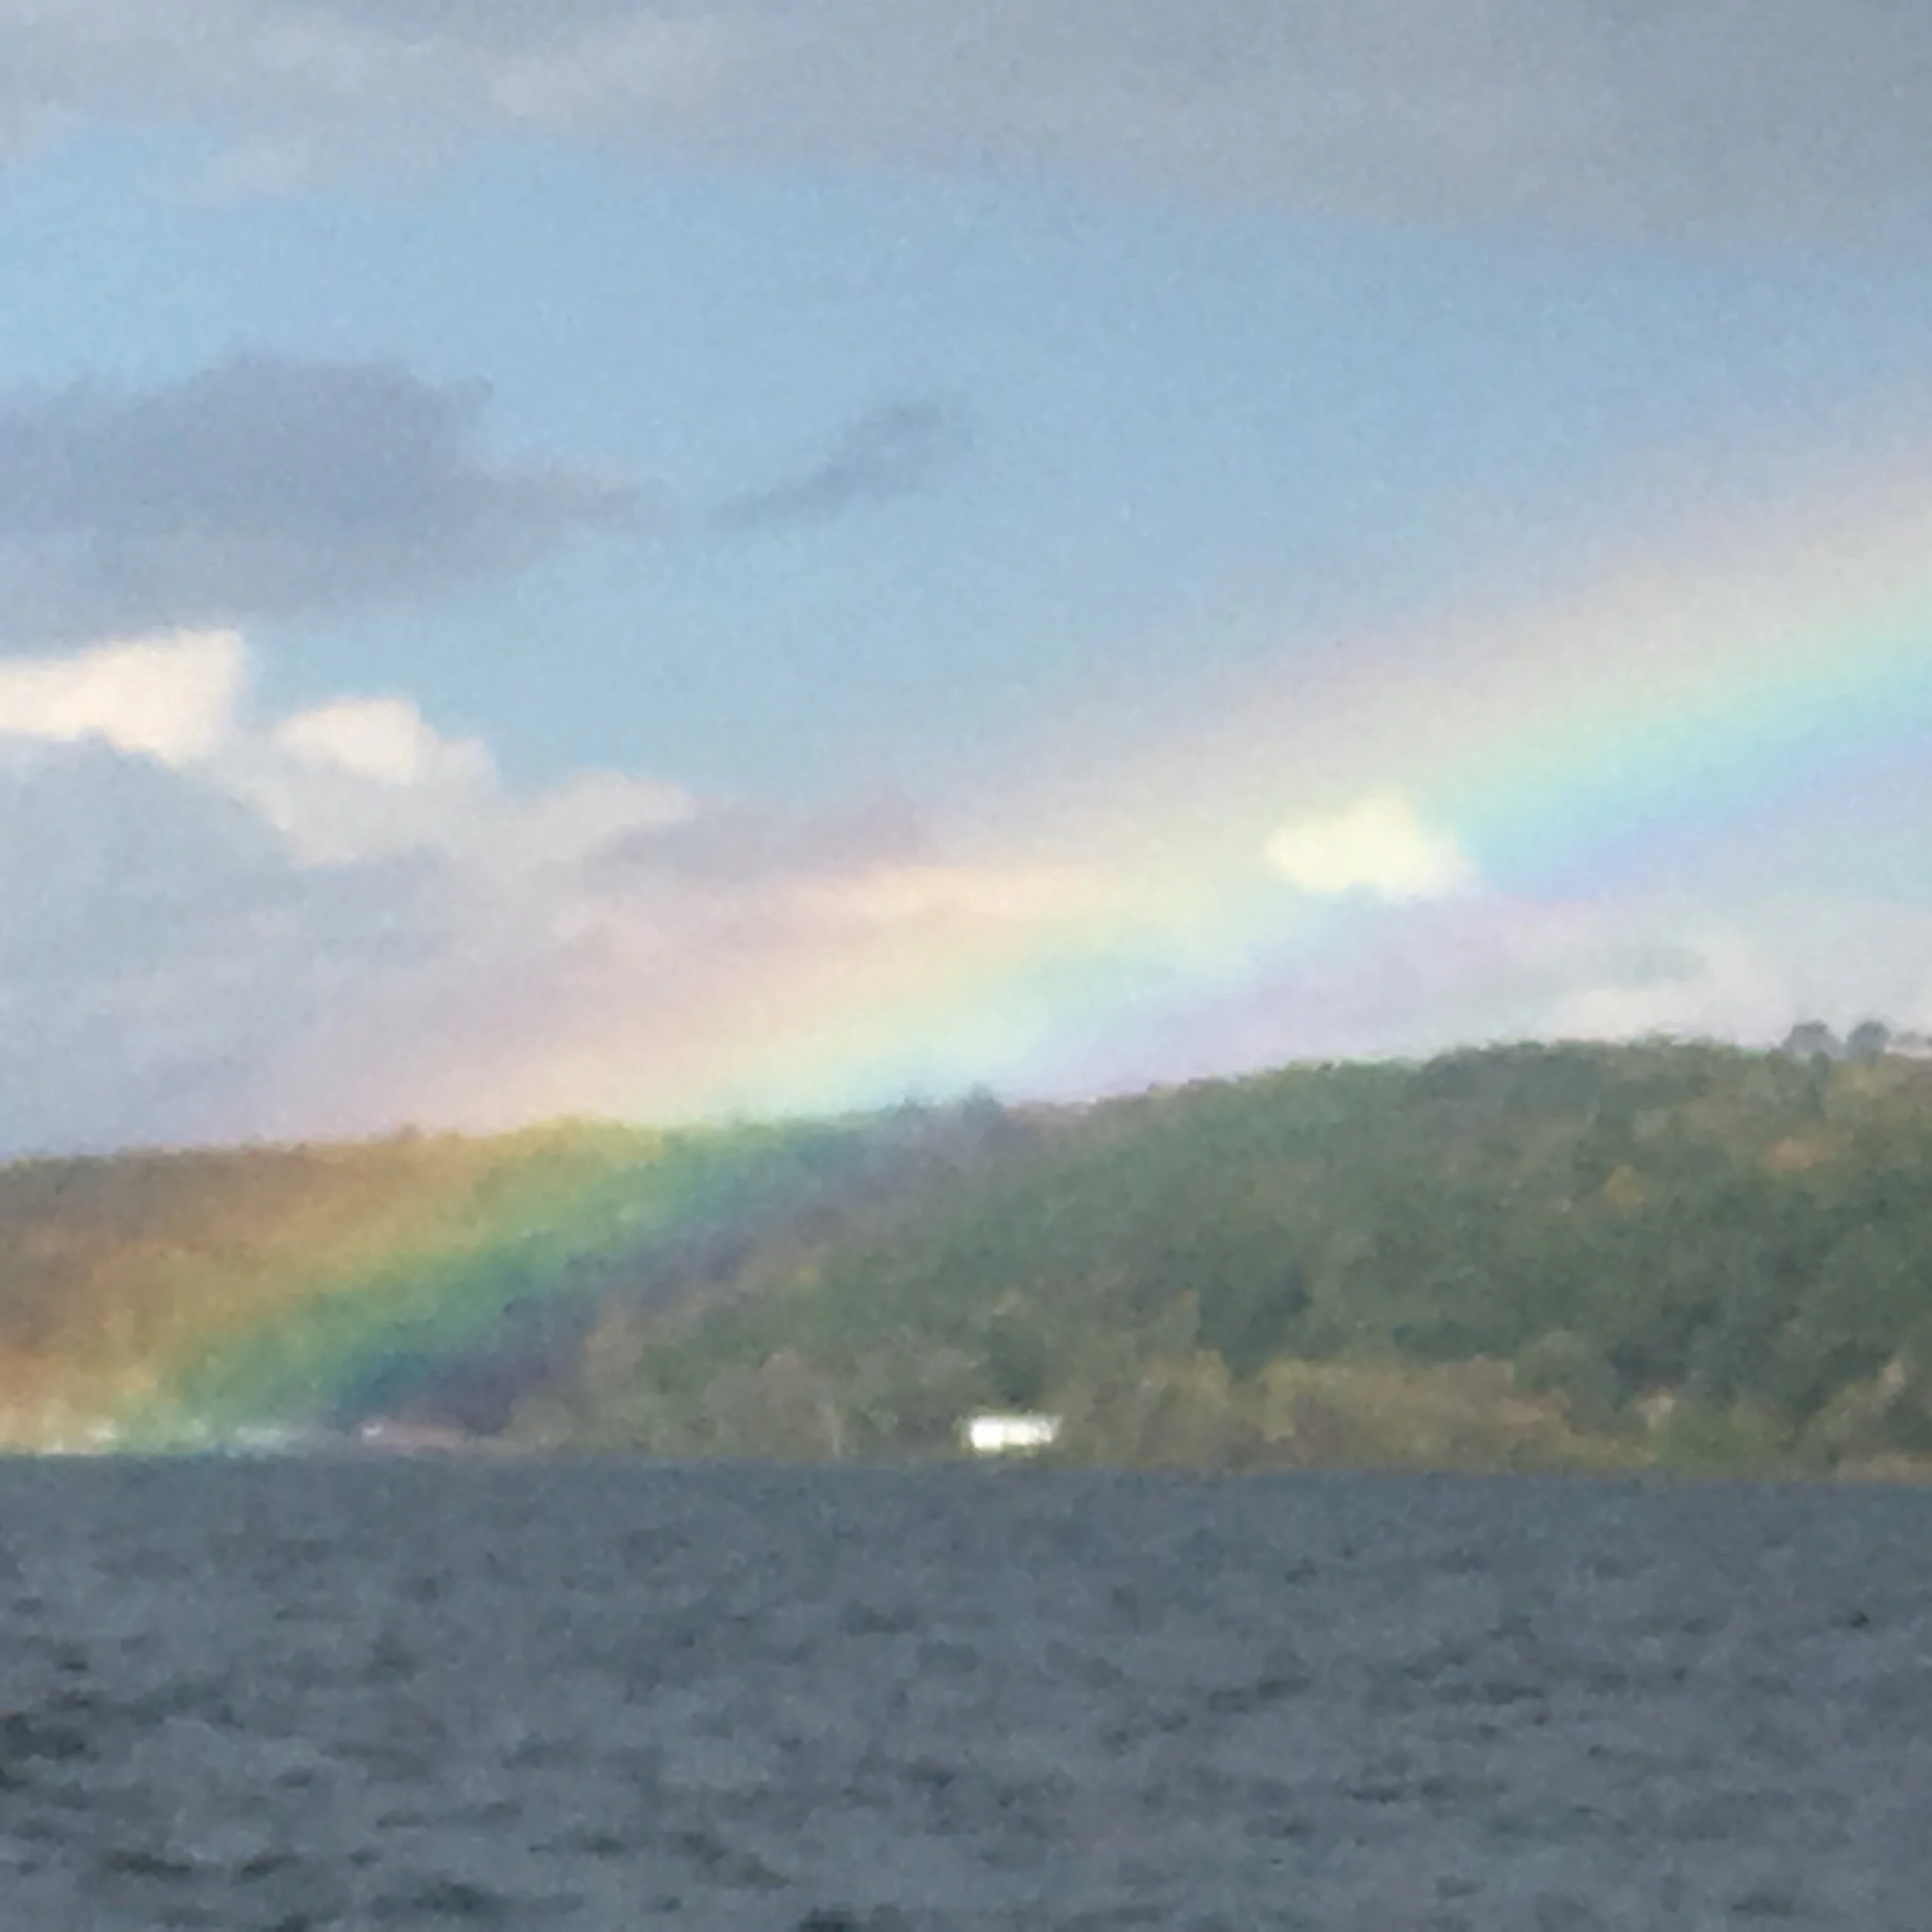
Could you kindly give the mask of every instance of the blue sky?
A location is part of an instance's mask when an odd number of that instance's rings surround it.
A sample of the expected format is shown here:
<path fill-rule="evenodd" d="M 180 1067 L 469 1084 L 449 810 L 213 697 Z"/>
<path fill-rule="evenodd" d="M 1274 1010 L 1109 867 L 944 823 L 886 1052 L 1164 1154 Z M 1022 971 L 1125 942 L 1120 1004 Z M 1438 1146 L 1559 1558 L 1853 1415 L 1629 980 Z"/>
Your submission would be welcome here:
<path fill-rule="evenodd" d="M 15 941 L 20 1012 L 78 985 L 61 1022 L 24 1024 L 9 1144 L 358 1127 L 410 1111 L 437 1078 L 352 1103 L 304 1074 L 351 1036 L 382 1041 L 498 931 L 589 917 L 573 900 L 533 911 L 517 869 L 456 825 L 512 842 L 587 811 L 607 841 L 671 835 L 713 900 L 750 875 L 968 862 L 946 839 L 1033 792 L 1054 743 L 1079 744 L 1095 786 L 1128 783 L 1149 741 L 1260 666 L 1274 674 L 1475 597 L 1519 599 L 1611 556 L 1920 454 L 1932 415 L 1932 22 L 1888 7 L 1701 0 L 1663 16 L 1565 0 L 1406 10 L 1387 0 L 1070 0 L 1060 8 L 934 0 L 572 0 L 547 11 L 323 0 L 86 0 L 60 15 L 0 0 L 15 73 L 0 81 L 0 733 L 15 740 L 17 876 L 39 874 L 34 787 L 172 786 L 179 808 L 248 849 L 247 889 L 196 858 L 192 933 L 142 989 L 106 966 L 145 886 L 94 867 L 94 896 Z M 508 1074 L 458 1118 L 552 1104 L 624 1109 L 624 1091 Z M 623 913 L 704 973 L 704 919 L 655 903 Z M 219 1019 L 236 961 L 270 985 L 240 1032 Z M 86 1038 L 96 1070 L 63 1084 L 60 1043 Z M 978 866 L 1053 856 L 1040 827 Z M 1444 1008 L 1444 1037 L 1488 1010 L 1464 988 Z M 630 1089 L 652 1111 L 649 1012 Z M 281 944 L 321 978 L 287 997 Z M 580 831 L 551 869 L 602 863 Z M 391 951 L 418 977 L 386 992 Z"/>
<path fill-rule="evenodd" d="M 509 770 L 538 777 L 592 762 L 641 766 L 702 787 L 791 794 L 981 750 L 1023 713 L 1108 675 L 1182 672 L 1197 652 L 1234 652 L 1411 599 L 1641 511 L 1643 480 L 1687 455 L 1874 428 L 1873 417 L 1928 400 L 1932 280 L 1922 260 L 1784 243 L 1708 256 L 1512 233 L 1500 223 L 1411 230 L 1138 199 L 1110 185 L 821 168 L 694 172 L 544 141 L 512 141 L 454 158 L 430 180 L 323 181 L 274 196 L 216 192 L 203 144 L 123 134 L 83 137 L 37 150 L 0 187 L 7 384 L 164 386 L 243 354 L 309 362 L 400 362 L 424 383 L 488 384 L 481 441 L 631 482 L 644 495 L 636 526 L 564 544 L 523 572 L 478 573 L 440 598 L 275 621 L 261 628 L 264 694 L 290 704 L 381 683 L 408 690 L 437 719 L 487 733 Z M 930 476 L 897 497 L 766 530 L 720 531 L 719 508 L 814 468 L 854 421 L 909 402 L 957 419 Z"/>

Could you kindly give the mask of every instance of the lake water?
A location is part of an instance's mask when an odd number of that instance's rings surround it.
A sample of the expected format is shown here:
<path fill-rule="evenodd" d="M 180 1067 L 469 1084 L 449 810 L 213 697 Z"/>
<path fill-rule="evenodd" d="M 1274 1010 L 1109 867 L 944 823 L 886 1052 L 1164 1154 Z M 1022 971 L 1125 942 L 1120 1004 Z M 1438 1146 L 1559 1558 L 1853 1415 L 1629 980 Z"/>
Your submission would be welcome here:
<path fill-rule="evenodd" d="M 1306 1927 L 1342 1932 L 1647 1932 L 1721 1927 L 1925 1932 L 1932 1900 L 1932 1495 L 1901 1491 L 1357 1476 L 1219 1480 L 1031 1471 L 789 1471 L 405 1462 L 0 1466 L 0 1923 L 36 1932 L 485 1927 L 581 1932 L 662 1925 L 781 1932 L 927 1928 Z"/>

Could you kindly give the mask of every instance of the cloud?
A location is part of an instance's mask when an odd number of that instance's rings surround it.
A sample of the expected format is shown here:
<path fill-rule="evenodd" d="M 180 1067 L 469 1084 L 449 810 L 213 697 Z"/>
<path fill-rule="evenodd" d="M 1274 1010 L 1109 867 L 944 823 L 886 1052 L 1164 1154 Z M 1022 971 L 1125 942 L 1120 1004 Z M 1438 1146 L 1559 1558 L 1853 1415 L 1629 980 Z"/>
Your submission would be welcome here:
<path fill-rule="evenodd" d="M 270 182 L 376 151 L 411 159 L 487 131 L 521 128 L 731 161 L 816 158 L 900 165 L 1049 166 L 1154 190 L 1230 196 L 1323 215 L 1524 216 L 1548 223 L 1730 239 L 1738 224 L 1777 232 L 1865 225 L 1895 211 L 1927 211 L 1923 128 L 1932 123 L 1932 13 L 1906 0 L 1682 0 L 1671 5 L 1559 0 L 556 0 L 541 8 L 419 0 L 0 0 L 0 126 L 20 141 L 90 119 L 219 128 L 239 175 Z"/>
<path fill-rule="evenodd" d="M 213 130 L 226 141 L 224 177 L 234 185 L 278 186 L 379 156 L 389 165 L 443 159 L 464 136 L 502 127 L 568 128 L 611 111 L 672 115 L 709 80 L 724 28 L 709 17 L 595 0 L 556 0 L 540 9 L 412 0 L 364 5 L 354 0 L 174 0 L 166 9 L 145 9 L 138 0 L 65 0 L 53 9 L 33 0 L 0 0 L 0 39 L 9 54 L 0 70 L 0 148 L 55 137 L 87 121 Z"/>
<path fill-rule="evenodd" d="M 763 532 L 831 520 L 850 512 L 927 490 L 964 454 L 970 445 L 970 425 L 957 408 L 934 399 L 914 399 L 885 403 L 848 423 L 825 457 L 816 467 L 774 485 L 728 499 L 714 514 L 716 525 L 726 531 Z"/>
<path fill-rule="evenodd" d="M 273 741 L 302 764 L 328 767 L 390 787 L 420 785 L 434 778 L 448 778 L 461 783 L 488 778 L 492 767 L 488 753 L 479 740 L 452 744 L 431 730 L 411 701 L 397 697 L 343 699 L 296 714 L 276 726 Z"/>
<path fill-rule="evenodd" d="M 1819 1017 L 1842 1032 L 1873 1014 L 1906 1027 L 1932 1015 L 1932 908 L 1813 893 L 1716 904 L 1672 893 L 1640 893 L 1585 903 L 1523 900 L 1488 893 L 1427 903 L 1336 902 L 1288 943 L 1224 979 L 1192 976 L 1154 992 L 1125 1026 L 1083 1039 L 1074 1028 L 1032 1068 L 1036 1090 L 1072 1097 L 1183 1079 L 1230 1077 L 1296 1060 L 1427 1056 L 1458 1046 L 1532 1039 L 1705 1038 L 1762 1047 L 1777 1044 L 1798 1019 Z"/>
<path fill-rule="evenodd" d="M 766 812 L 628 772 L 583 772 L 536 791 L 506 783 L 484 743 L 444 733 L 403 694 L 345 694 L 285 717 L 261 715 L 235 636 L 187 633 L 0 668 L 0 1154 L 158 1141 L 366 1132 L 403 1124 L 495 1128 L 567 1111 L 666 1121 L 727 1111 L 853 1106 L 990 1082 L 1019 1094 L 1085 1094 L 1311 1056 L 1421 1053 L 1483 1039 L 1673 1030 L 1770 1042 L 1799 1018 L 1932 1022 L 1932 908 L 1889 893 L 1889 867 L 1841 882 L 1765 862 L 1718 879 L 1629 874 L 1568 898 L 1511 896 L 1395 788 L 1352 798 L 1294 765 L 1310 806 L 1267 840 L 1223 757 L 1217 817 L 1138 761 L 1111 788 L 1137 809 L 1132 835 L 1025 800 L 997 822 L 971 813 L 937 827 L 894 799 L 807 817 Z"/>
<path fill-rule="evenodd" d="M 559 468 L 492 463 L 476 447 L 488 390 L 481 386 L 436 386 L 394 364 L 322 364 L 259 355 L 235 359 L 176 384 L 136 393 L 87 386 L 0 399 L 0 650 L 14 650 L 180 627 L 209 627 L 432 592 L 491 572 L 525 566 L 577 532 L 622 523 L 634 507 L 628 489 Z"/>
<path fill-rule="evenodd" d="M 1476 883 L 1475 866 L 1450 835 L 1427 827 L 1405 799 L 1390 794 L 1368 798 L 1335 815 L 1302 819 L 1280 829 L 1269 839 L 1264 852 L 1267 862 L 1283 879 L 1304 892 L 1328 896 L 1360 890 L 1390 900 L 1434 899 L 1465 890 Z"/>
<path fill-rule="evenodd" d="M 237 637 L 189 635 L 131 641 L 71 657 L 0 665 L 0 1153 L 215 1138 L 326 1124 L 325 1110 L 291 1089 L 296 1068 L 332 1059 L 332 1043 L 372 1009 L 391 1011 L 418 985 L 455 985 L 558 938 L 597 896 L 586 876 L 597 853 L 690 808 L 675 788 L 614 774 L 587 774 L 532 796 L 502 787 L 483 746 L 441 736 L 401 697 L 343 699 L 283 719 L 257 723 L 247 703 L 246 651 Z M 407 1117 L 409 1102 L 371 1067 L 361 1091 L 332 1117 L 355 1126 Z M 465 1045 L 430 1015 L 426 1035 L 460 1058 Z"/>
<path fill-rule="evenodd" d="M 604 855 L 604 872 L 613 881 L 651 877 L 738 886 L 774 879 L 846 876 L 876 866 L 891 867 L 918 862 L 930 855 L 926 834 L 908 801 L 889 796 L 849 810 L 784 817 L 736 801 L 711 801 L 705 810 L 664 818 L 614 842 Z"/>
<path fill-rule="evenodd" d="M 1104 864 L 1047 822 L 1002 844 L 942 838 L 896 802 L 787 821 L 624 772 L 584 773 L 535 792 L 505 784 L 483 745 L 443 734 L 403 696 L 345 696 L 281 719 L 256 716 L 234 641 L 190 636 L 117 646 L 75 664 L 12 665 L 0 685 L 0 1154 L 162 1141 L 362 1133 L 406 1124 L 491 1129 L 566 1112 L 671 1121 L 721 1112 L 880 1103 L 992 1081 L 1015 1091 L 1073 1096 L 1333 1054 L 1421 1053 L 1481 1039 L 1668 1030 L 1770 1040 L 1813 1013 L 1844 1029 L 1869 1012 L 1910 1026 L 1932 1019 L 1932 910 L 1840 893 L 1717 899 L 1648 891 L 1565 905 L 1454 889 L 1454 849 L 1393 795 L 1293 827 L 1285 858 L 1315 884 L 1277 919 L 1246 876 L 1233 902 L 1166 893 L 1154 847 Z M 126 729 L 138 692 L 175 723 L 145 744 Z M 87 701 L 49 702 L 56 669 Z"/>
<path fill-rule="evenodd" d="M 434 898 L 420 880 L 378 866 L 309 873 L 292 866 L 271 828 L 203 775 L 121 750 L 105 738 L 36 740 L 16 736 L 0 739 L 0 1151 L 8 1154 L 227 1137 L 247 1128 L 253 1083 L 352 990 L 403 968 L 412 952 L 434 943 Z"/>
<path fill-rule="evenodd" d="M 0 1154 L 128 1143 L 368 1131 L 406 1122 L 491 1128 L 566 1110 L 675 1119 L 743 1100 L 835 1102 L 845 1090 L 818 1060 L 825 1042 L 856 1041 L 957 961 L 1026 952 L 1042 932 L 1084 913 L 1077 876 L 935 854 L 901 802 L 787 820 L 626 772 L 583 772 L 534 792 L 505 785 L 485 745 L 444 734 L 403 696 L 344 696 L 280 719 L 256 715 L 239 639 L 189 634 L 0 667 Z M 932 1064 L 948 1069 L 966 1052 L 942 1014 L 930 1029 Z"/>
<path fill-rule="evenodd" d="M 231 631 L 107 645 L 58 659 L 0 663 L 0 736 L 12 734 L 60 743 L 98 739 L 124 752 L 145 753 L 168 765 L 186 765 L 209 757 L 230 735 L 246 672 L 241 638 Z"/>

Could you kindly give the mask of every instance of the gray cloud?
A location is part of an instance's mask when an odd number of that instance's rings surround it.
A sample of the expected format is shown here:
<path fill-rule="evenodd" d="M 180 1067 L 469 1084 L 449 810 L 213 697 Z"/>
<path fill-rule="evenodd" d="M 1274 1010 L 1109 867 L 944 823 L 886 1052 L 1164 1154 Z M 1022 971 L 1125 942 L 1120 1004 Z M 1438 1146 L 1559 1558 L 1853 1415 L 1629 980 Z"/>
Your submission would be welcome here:
<path fill-rule="evenodd" d="M 786 879 L 859 874 L 874 866 L 916 863 L 934 856 L 929 835 L 909 800 L 890 795 L 846 810 L 787 815 L 729 801 L 708 801 L 685 820 L 628 834 L 600 855 L 595 876 L 612 885 L 658 878 L 730 891 Z"/>
<path fill-rule="evenodd" d="M 1157 189 L 1233 196 L 1317 213 L 1368 213 L 1393 218 L 1502 216 L 1680 236 L 1858 226 L 1929 206 L 1926 128 L 1932 124 L 1932 9 L 1913 0 L 553 0 L 540 9 L 499 0 L 0 0 L 0 127 L 20 138 L 87 117 L 221 125 L 246 178 L 380 146 L 413 151 L 493 128 L 522 127 L 732 159 L 805 155 L 900 163 L 1061 167 Z"/>
<path fill-rule="evenodd" d="M 662 789 L 610 773 L 529 794 L 502 788 L 485 769 L 396 781 L 326 767 L 241 719 L 202 754 L 175 764 L 95 736 L 44 736 L 17 704 L 0 727 L 0 1156 L 121 1145 L 372 1131 L 407 1122 L 500 1124 L 570 1111 L 686 1114 L 716 1087 L 755 1015 L 849 946 L 862 954 L 880 914 L 865 893 L 926 859 L 924 835 L 903 801 L 794 820 L 719 800 L 667 823 Z M 145 689 L 170 662 L 188 679 L 198 668 L 189 647 L 153 645 Z"/>
<path fill-rule="evenodd" d="M 241 358 L 170 386 L 134 393 L 86 386 L 0 400 L 0 649 L 27 650 L 94 636 L 184 624 L 219 624 L 432 592 L 485 573 L 526 564 L 576 532 L 621 522 L 634 508 L 629 491 L 558 468 L 498 466 L 478 454 L 476 435 L 488 392 L 480 385 L 440 388 L 396 366 L 327 364 Z"/>
<path fill-rule="evenodd" d="M 900 400 L 883 404 L 848 424 L 826 456 L 817 466 L 771 486 L 730 498 L 713 513 L 716 527 L 733 532 L 768 531 L 832 519 L 849 511 L 917 493 L 931 486 L 968 449 L 970 427 L 962 411 L 935 399 Z"/>
<path fill-rule="evenodd" d="M 0 1155 L 150 1142 L 372 1131 L 404 1123 L 482 1127 L 585 1111 L 675 1120 L 706 1109 L 842 1105 L 1023 1076 L 1026 1090 L 1073 1094 L 1247 1069 L 1291 1056 L 1426 1052 L 1483 1037 L 1618 1036 L 1655 1029 L 1770 1040 L 1812 1013 L 1844 1029 L 1867 1012 L 1918 1026 L 1932 1015 L 1932 910 L 1830 893 L 1733 898 L 1644 892 L 1568 905 L 1480 896 L 1420 907 L 1348 906 L 1244 973 L 1206 972 L 1191 937 L 1082 961 L 1083 1012 L 1050 986 L 1031 1012 L 993 981 L 989 1010 L 939 982 L 900 1056 L 825 1068 L 825 1043 L 873 1037 L 876 1002 L 924 999 L 927 973 L 906 966 L 995 940 L 1053 960 L 1082 874 L 947 857 L 900 803 L 791 822 L 713 801 L 680 822 L 588 838 L 570 793 L 518 797 L 478 783 L 447 806 L 483 838 L 424 837 L 386 857 L 359 842 L 356 814 L 343 813 L 345 856 L 308 858 L 247 801 L 251 760 L 274 753 L 267 736 L 182 769 L 106 745 L 0 736 Z M 311 804 L 334 813 L 343 801 L 325 789 Z"/>
<path fill-rule="evenodd" d="M 0 736 L 0 889 L 9 910 L 0 940 L 0 1155 L 229 1136 L 248 1123 L 243 1107 L 260 1073 L 333 1009 L 352 1002 L 373 975 L 397 973 L 440 943 L 444 900 L 430 868 L 393 865 L 298 870 L 266 825 L 245 807 L 196 778 L 96 741 L 56 745 Z"/>

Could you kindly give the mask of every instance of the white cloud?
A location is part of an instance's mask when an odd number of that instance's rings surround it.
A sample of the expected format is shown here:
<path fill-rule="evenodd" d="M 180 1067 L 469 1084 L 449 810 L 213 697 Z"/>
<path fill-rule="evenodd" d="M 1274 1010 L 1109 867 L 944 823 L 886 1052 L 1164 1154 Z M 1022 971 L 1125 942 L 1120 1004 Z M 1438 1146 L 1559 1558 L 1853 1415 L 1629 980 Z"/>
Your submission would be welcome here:
<path fill-rule="evenodd" d="M 468 842 L 502 828 L 481 821 L 505 811 L 488 749 L 475 740 L 450 740 L 435 732 L 410 701 L 399 697 L 352 698 L 328 702 L 260 729 L 247 716 L 247 651 L 236 632 L 187 633 L 120 641 L 69 655 L 0 661 L 0 736 L 56 746 L 93 742 L 189 774 L 207 794 L 230 799 L 279 835 L 294 863 L 338 863 Z"/>
<path fill-rule="evenodd" d="M 1269 839 L 1264 852 L 1268 865 L 1287 882 L 1306 892 L 1327 896 L 1360 890 L 1393 900 L 1436 899 L 1468 889 L 1476 883 L 1476 867 L 1450 834 L 1427 827 L 1406 801 L 1392 794 L 1367 798 L 1338 814 L 1301 820 L 1282 828 Z"/>
<path fill-rule="evenodd" d="M 509 858 L 526 868 L 549 863 L 583 864 L 607 854 L 631 839 L 689 823 L 697 815 L 697 802 L 689 792 L 669 782 L 614 770 L 590 770 L 573 774 L 522 804 L 515 826 L 509 828 Z"/>
<path fill-rule="evenodd" d="M 1588 903 L 1529 904 L 1484 889 L 1454 838 L 1392 793 L 1285 826 L 1267 845 L 1270 863 L 1301 893 L 1258 891 L 1255 863 L 1161 867 L 1159 839 L 1100 859 L 1049 815 L 968 845 L 940 841 L 896 804 L 790 824 L 624 772 L 585 773 L 535 792 L 504 784 L 481 744 L 443 734 L 403 697 L 346 696 L 281 720 L 253 714 L 239 641 L 190 637 L 124 644 L 66 665 L 12 665 L 0 680 L 0 1151 L 162 1140 L 369 1131 L 402 1123 L 495 1128 L 566 1111 L 672 1119 L 723 1107 L 835 1106 L 993 1080 L 1070 1094 L 1251 1067 L 1294 1056 L 1424 1051 L 1483 1038 L 1669 1030 L 1770 1039 L 1808 1014 L 1845 1027 L 1869 1012 L 1906 1027 L 1932 1022 L 1932 910 L 1854 893 L 1602 895 Z"/>
<path fill-rule="evenodd" d="M 0 1152 L 155 1140 L 369 1131 L 405 1121 L 494 1127 L 561 1110 L 666 1117 L 705 1110 L 726 1094 L 784 1094 L 837 1097 L 808 1073 L 824 1041 L 866 1032 L 963 960 L 1024 957 L 1039 932 L 1092 910 L 1075 872 L 919 857 L 920 833 L 896 805 L 791 826 L 632 774 L 588 771 L 532 792 L 504 785 L 481 743 L 443 735 L 404 697 L 346 696 L 277 720 L 252 713 L 240 641 L 188 637 L 127 644 L 65 662 L 20 662 L 0 672 Z"/>
<path fill-rule="evenodd" d="M 431 783 L 486 784 L 494 773 L 489 753 L 480 740 L 451 741 L 433 731 L 410 700 L 393 696 L 343 699 L 295 714 L 274 727 L 274 743 L 304 764 L 330 767 L 383 786 L 403 787 Z"/>
<path fill-rule="evenodd" d="M 284 720 L 268 731 L 230 745 L 209 776 L 277 830 L 294 862 L 305 865 L 342 865 L 410 854 L 444 854 L 474 843 L 500 804 L 493 763 L 480 743 L 441 738 L 406 699 L 342 699 Z"/>
<path fill-rule="evenodd" d="M 245 677 L 245 651 L 240 636 L 225 631 L 114 643 L 70 655 L 0 662 L 0 732 L 66 743 L 95 737 L 124 752 L 145 754 L 177 767 L 205 760 L 218 750 L 230 734 Z"/>
<path fill-rule="evenodd" d="M 508 894 L 526 875 L 583 872 L 631 841 L 687 821 L 697 810 L 691 794 L 668 782 L 615 771 L 580 771 L 536 791 L 514 791 L 501 783 L 489 748 L 480 740 L 442 735 L 406 697 L 343 698 L 294 714 L 253 736 L 235 740 L 210 768 L 210 777 L 278 830 L 298 863 L 339 865 L 413 854 L 448 861 L 463 876 L 493 879 L 493 889 Z"/>

